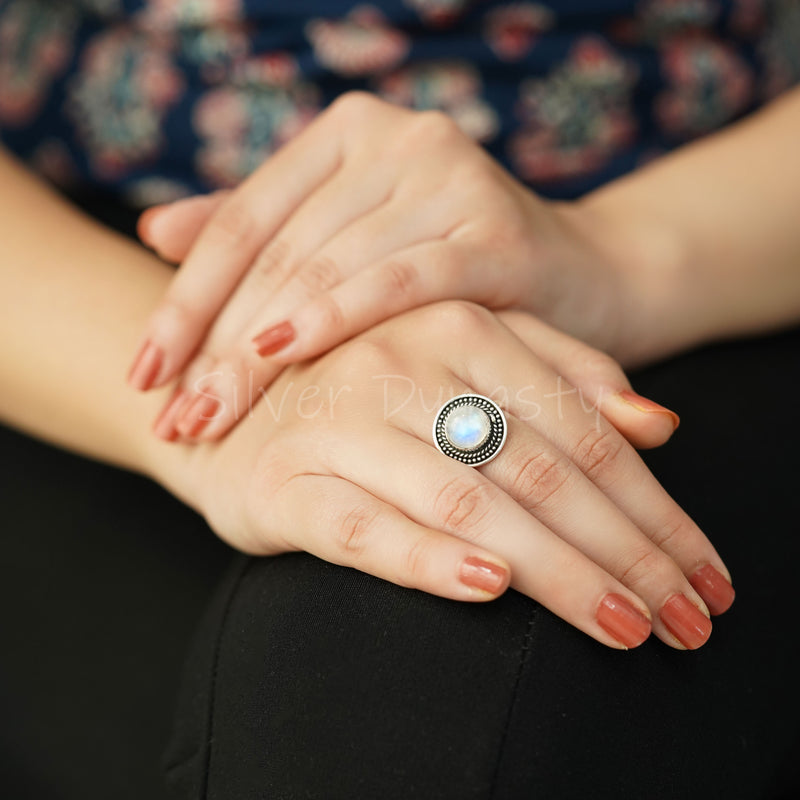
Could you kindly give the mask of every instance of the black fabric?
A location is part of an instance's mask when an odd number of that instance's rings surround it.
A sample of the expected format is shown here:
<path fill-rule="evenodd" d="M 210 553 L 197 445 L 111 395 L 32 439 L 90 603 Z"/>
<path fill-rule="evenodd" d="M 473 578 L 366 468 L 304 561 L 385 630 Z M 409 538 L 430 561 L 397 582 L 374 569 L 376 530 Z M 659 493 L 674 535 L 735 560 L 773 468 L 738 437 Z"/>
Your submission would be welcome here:
<path fill-rule="evenodd" d="M 142 479 L 69 455 L 0 428 L 0 508 L 2 512 L 2 544 L 0 548 L 0 797 L 39 800 L 66 798 L 136 800 L 163 796 L 160 764 L 188 640 L 232 552 L 212 536 L 204 522 L 154 485 Z"/>
<path fill-rule="evenodd" d="M 0 797 L 51 800 L 201 798 L 230 800 L 315 798 L 528 800 L 532 798 L 790 798 L 800 796 L 800 696 L 795 602 L 800 544 L 797 410 L 800 393 L 800 330 L 760 340 L 707 348 L 635 375 L 636 388 L 682 413 L 682 426 L 668 445 L 645 456 L 655 473 L 714 540 L 733 573 L 739 597 L 733 609 L 717 621 L 710 643 L 697 653 L 676 652 L 654 640 L 627 654 L 603 648 L 514 591 L 486 606 L 460 604 L 409 591 L 300 553 L 260 560 L 237 555 L 214 538 L 201 519 L 146 481 L 48 447 L 0 428 L 0 643 Z"/>
<path fill-rule="evenodd" d="M 627 654 L 604 649 L 515 592 L 487 606 L 468 606 L 426 596 L 299 554 L 259 560 L 236 555 L 215 540 L 200 519 L 146 481 L 52 449 L 6 430 L 0 436 L 4 532 L 0 594 L 3 648 L 0 663 L 1 796 L 20 798 L 164 798 L 159 763 L 173 715 L 180 668 L 192 630 L 198 629 L 186 666 L 167 765 L 174 798 L 578 798 L 791 798 L 800 791 L 797 770 L 800 701 L 795 593 L 798 552 L 797 378 L 800 331 L 759 341 L 709 348 L 637 375 L 636 388 L 683 412 L 683 424 L 669 446 L 646 455 L 654 471 L 715 540 L 734 574 L 739 597 L 733 609 L 717 621 L 710 643 L 697 653 L 677 653 L 654 640 Z"/>
<path fill-rule="evenodd" d="M 217 601 L 226 604 L 216 626 L 202 626 L 190 663 L 214 661 L 203 673 L 194 669 L 184 702 L 209 710 L 202 718 L 179 711 L 169 774 L 175 797 L 184 798 L 492 798 L 788 798 L 800 796 L 797 766 L 800 698 L 795 597 L 798 535 L 797 397 L 800 331 L 766 340 L 715 347 L 661 365 L 637 376 L 637 388 L 684 412 L 682 427 L 667 447 L 646 455 L 651 467 L 718 545 L 735 577 L 739 598 L 731 611 L 717 620 L 710 643 L 696 653 L 674 651 L 654 639 L 627 654 L 600 646 L 514 591 L 486 606 L 468 606 L 416 593 L 302 554 L 242 563 Z"/>

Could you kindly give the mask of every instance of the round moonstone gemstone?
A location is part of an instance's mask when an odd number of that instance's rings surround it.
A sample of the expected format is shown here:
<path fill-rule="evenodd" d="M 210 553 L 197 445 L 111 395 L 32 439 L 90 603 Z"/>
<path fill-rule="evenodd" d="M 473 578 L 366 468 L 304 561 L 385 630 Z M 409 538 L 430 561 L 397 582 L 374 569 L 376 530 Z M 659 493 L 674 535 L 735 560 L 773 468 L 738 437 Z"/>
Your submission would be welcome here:
<path fill-rule="evenodd" d="M 445 435 L 450 444 L 457 448 L 468 451 L 476 450 L 483 445 L 489 436 L 491 430 L 490 419 L 486 412 L 474 406 L 463 405 L 456 408 L 448 414 L 445 423 Z"/>

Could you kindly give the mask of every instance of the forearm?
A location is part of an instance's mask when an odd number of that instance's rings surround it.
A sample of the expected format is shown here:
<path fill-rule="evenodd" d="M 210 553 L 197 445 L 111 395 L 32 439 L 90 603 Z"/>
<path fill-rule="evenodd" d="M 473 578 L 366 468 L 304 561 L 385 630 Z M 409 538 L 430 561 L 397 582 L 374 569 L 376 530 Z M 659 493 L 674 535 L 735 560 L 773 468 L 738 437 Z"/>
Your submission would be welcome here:
<path fill-rule="evenodd" d="M 0 335 L 5 344 L 0 351 L 0 419 L 57 444 L 115 464 L 161 478 L 178 471 L 185 452 L 160 442 L 148 432 L 151 421 L 163 399 L 163 391 L 143 397 L 125 385 L 125 368 L 146 315 L 164 291 L 171 271 L 140 247 L 91 221 L 45 187 L 0 151 Z"/>
<path fill-rule="evenodd" d="M 800 319 L 800 88 L 789 93 L 760 112 L 721 133 L 707 137 L 589 195 L 580 203 L 595 221 L 594 234 L 603 247 L 616 249 L 612 257 L 625 267 L 632 287 L 627 314 L 643 322 L 635 342 L 620 343 L 615 354 L 630 363 L 703 341 L 770 330 Z M 617 227 L 624 218 L 625 235 L 615 238 L 604 233 Z"/>

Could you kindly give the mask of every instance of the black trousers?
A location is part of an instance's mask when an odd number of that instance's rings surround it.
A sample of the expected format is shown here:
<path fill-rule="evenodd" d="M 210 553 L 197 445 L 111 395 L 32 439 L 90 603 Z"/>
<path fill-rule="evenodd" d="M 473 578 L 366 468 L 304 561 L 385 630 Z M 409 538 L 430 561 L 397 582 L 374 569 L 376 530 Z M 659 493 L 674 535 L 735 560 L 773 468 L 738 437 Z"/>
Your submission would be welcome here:
<path fill-rule="evenodd" d="M 234 553 L 215 539 L 202 520 L 149 482 L 50 448 L 10 431 L 0 429 L 0 797 L 42 800 L 319 798 L 527 800 L 531 798 L 790 798 L 800 796 L 800 652 L 796 606 L 800 552 L 800 483 L 798 418 L 800 390 L 800 330 L 763 339 L 706 348 L 634 375 L 635 388 L 682 413 L 682 426 L 668 445 L 645 456 L 651 469 L 712 538 L 733 573 L 738 596 L 732 611 L 717 620 L 710 642 L 698 652 L 676 652 L 654 639 L 630 653 L 605 649 L 513 590 L 489 605 L 466 605 L 429 596 L 300 554 L 253 560 Z"/>

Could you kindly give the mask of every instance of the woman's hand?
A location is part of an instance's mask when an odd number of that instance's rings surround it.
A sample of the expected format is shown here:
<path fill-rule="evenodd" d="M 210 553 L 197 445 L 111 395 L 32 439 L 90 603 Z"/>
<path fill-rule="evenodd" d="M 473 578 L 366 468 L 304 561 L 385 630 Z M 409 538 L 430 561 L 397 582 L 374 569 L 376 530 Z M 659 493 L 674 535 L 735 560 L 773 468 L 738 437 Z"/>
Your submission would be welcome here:
<path fill-rule="evenodd" d="M 234 191 L 183 201 L 144 216 L 140 228 L 143 239 L 168 258 L 185 261 L 147 327 L 142 348 L 131 373 L 131 384 L 143 390 L 164 384 L 186 370 L 191 376 L 217 374 L 212 390 L 231 413 L 216 422 L 217 435 L 233 424 L 235 401 L 248 405 L 285 365 L 312 357 L 404 310 L 447 298 L 470 300 L 493 309 L 523 308 L 606 351 L 613 347 L 622 318 L 630 320 L 631 310 L 619 268 L 594 245 L 586 220 L 575 208 L 543 201 L 511 177 L 442 113 L 407 111 L 362 93 L 345 95 Z M 604 223 L 603 238 L 615 236 L 611 223 Z"/>
<path fill-rule="evenodd" d="M 179 487 L 222 537 L 245 552 L 264 555 L 300 549 L 400 584 L 459 600 L 487 600 L 499 595 L 510 584 L 604 644 L 617 648 L 638 646 L 652 630 L 670 646 L 696 648 L 705 642 L 711 630 L 707 607 L 720 614 L 734 599 L 725 567 L 707 539 L 651 475 L 632 447 L 583 395 L 563 380 L 563 366 L 577 362 L 594 374 L 620 369 L 612 361 L 521 312 L 506 312 L 500 319 L 481 307 L 463 302 L 445 302 L 414 310 L 387 321 L 316 360 L 284 370 L 243 422 L 224 440 L 188 448 L 190 467 L 179 480 L 192 482 Z M 437 408 L 447 399 L 467 391 L 494 397 L 505 408 L 508 421 L 508 442 L 495 460 L 475 470 L 435 450 L 430 433 Z M 526 343 L 536 341 L 545 357 L 534 356 Z"/>

